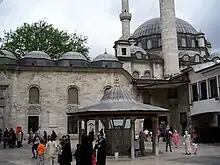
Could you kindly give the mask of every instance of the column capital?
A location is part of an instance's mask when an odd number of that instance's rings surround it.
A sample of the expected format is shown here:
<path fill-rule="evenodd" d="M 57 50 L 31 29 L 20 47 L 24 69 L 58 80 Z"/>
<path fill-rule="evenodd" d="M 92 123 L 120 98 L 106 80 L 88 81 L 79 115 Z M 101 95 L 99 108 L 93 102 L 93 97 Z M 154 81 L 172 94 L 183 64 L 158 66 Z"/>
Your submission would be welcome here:
<path fill-rule="evenodd" d="M 158 116 L 154 116 L 151 118 L 152 122 L 155 122 L 159 120 Z"/>

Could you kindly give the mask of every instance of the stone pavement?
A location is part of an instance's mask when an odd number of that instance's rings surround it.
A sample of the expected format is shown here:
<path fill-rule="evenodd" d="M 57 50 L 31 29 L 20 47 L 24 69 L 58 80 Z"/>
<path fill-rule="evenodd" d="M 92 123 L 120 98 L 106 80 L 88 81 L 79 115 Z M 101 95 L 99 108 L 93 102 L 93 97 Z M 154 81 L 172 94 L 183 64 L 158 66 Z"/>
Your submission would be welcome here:
<path fill-rule="evenodd" d="M 173 149 L 174 151 L 172 153 L 168 152 L 164 152 L 165 143 L 160 143 L 160 151 L 162 151 L 162 153 L 157 157 L 153 156 L 149 156 L 137 158 L 135 160 L 131 161 L 127 159 L 118 161 L 112 160 L 107 160 L 107 165 L 220 165 L 220 145 L 209 145 L 199 144 L 199 151 L 198 155 L 193 155 L 189 156 L 184 154 L 184 150 L 183 146 L 177 149 Z M 36 160 L 32 160 L 31 157 L 31 146 L 27 144 L 26 143 L 22 149 L 14 148 L 16 149 L 6 149 L 2 148 L 2 145 L 0 145 L 0 165 L 37 165 L 37 164 Z M 76 143 L 77 142 L 72 142 L 74 147 Z M 148 149 L 150 146 L 150 144 L 147 144 Z M 72 163 L 75 164 L 75 162 Z"/>

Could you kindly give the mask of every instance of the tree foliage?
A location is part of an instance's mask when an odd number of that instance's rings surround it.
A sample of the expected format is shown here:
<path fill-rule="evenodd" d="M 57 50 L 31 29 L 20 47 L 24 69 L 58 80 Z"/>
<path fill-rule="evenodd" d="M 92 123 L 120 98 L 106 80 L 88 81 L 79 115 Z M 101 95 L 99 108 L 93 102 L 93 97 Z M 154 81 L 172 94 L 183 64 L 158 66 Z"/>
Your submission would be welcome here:
<path fill-rule="evenodd" d="M 10 51 L 15 54 L 18 58 L 20 58 L 30 51 L 34 51 L 37 50 L 42 51 L 48 54 L 49 54 L 52 59 L 56 59 L 60 57 L 63 53 L 70 51 L 75 51 L 81 53 L 86 57 L 89 58 L 88 56 L 89 48 L 87 45 L 87 37 L 82 35 L 78 35 L 77 33 L 70 34 L 69 35 L 67 31 L 61 31 L 58 29 L 53 27 L 53 25 L 48 23 L 42 20 L 31 24 L 25 23 L 17 28 L 15 31 L 9 30 L 11 31 L 5 31 L 3 40 L 2 49 L 4 49 Z"/>

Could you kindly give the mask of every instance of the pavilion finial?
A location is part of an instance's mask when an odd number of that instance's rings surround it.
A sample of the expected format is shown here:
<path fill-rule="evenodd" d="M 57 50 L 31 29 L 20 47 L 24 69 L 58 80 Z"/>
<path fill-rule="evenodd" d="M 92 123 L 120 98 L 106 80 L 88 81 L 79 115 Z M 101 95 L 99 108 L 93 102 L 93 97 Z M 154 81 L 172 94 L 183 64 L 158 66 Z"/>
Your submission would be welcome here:
<path fill-rule="evenodd" d="M 119 80 L 118 76 L 116 77 L 115 86 L 119 86 Z"/>
<path fill-rule="evenodd" d="M 107 49 L 105 47 L 105 51 L 104 54 L 107 54 Z"/>

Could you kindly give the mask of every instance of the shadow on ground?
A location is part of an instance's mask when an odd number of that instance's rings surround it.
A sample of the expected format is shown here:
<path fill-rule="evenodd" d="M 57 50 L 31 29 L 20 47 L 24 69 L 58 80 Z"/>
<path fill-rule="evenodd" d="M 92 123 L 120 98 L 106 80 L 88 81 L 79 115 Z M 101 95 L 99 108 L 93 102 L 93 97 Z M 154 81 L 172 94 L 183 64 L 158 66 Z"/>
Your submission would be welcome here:
<path fill-rule="evenodd" d="M 192 164 L 207 165 L 220 165 L 220 156 L 208 156 L 210 157 L 206 156 L 187 156 L 187 159 L 184 155 L 183 157 L 179 158 L 168 159 L 167 161 L 174 162 L 176 162 L 180 163 L 194 165 Z"/>

